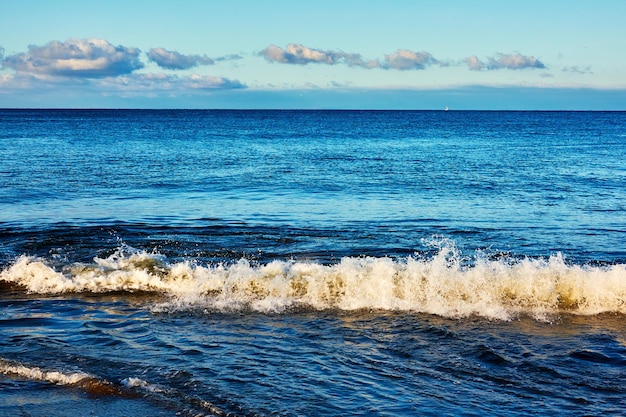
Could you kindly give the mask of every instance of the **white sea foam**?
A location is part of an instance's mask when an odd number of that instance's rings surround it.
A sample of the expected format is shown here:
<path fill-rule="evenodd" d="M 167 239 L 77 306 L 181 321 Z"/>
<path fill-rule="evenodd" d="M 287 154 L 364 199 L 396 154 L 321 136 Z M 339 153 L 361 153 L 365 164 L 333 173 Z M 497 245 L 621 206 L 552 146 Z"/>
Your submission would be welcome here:
<path fill-rule="evenodd" d="M 109 396 L 113 396 L 125 395 L 117 386 L 105 380 L 93 376 L 83 372 L 71 372 L 71 373 L 55 370 L 45 370 L 38 367 L 28 366 L 23 364 L 0 359 L 0 374 L 27 380 L 43 382 L 64 386 L 69 386 L 81 389 L 90 394 L 100 396 L 104 395 Z"/>
<path fill-rule="evenodd" d="M 65 373 L 58 371 L 47 371 L 43 370 L 38 367 L 28 367 L 21 364 L 0 360 L 0 374 L 11 375 L 30 380 L 53 383 L 59 385 L 74 385 L 78 384 L 82 381 L 93 378 L 89 375 L 81 372 L 69 373 Z"/>
<path fill-rule="evenodd" d="M 122 250 L 105 259 L 96 258 L 92 264 L 73 264 L 56 271 L 45 260 L 23 256 L 0 274 L 0 280 L 23 286 L 32 293 L 109 292 L 118 291 L 162 293 L 170 298 L 154 308 L 157 312 L 203 308 L 211 310 L 228 310 L 250 309 L 265 312 L 281 312 L 292 307 L 351 310 L 360 309 L 379 309 L 424 312 L 450 317 L 463 317 L 475 315 L 506 320 L 524 313 L 540 318 L 564 312 L 587 315 L 611 312 L 626 314 L 626 265 L 596 266 L 567 264 L 560 254 L 544 259 L 511 259 L 491 260 L 477 255 L 470 266 L 464 264 L 453 246 L 444 246 L 436 255 L 428 259 L 409 257 L 402 259 L 363 257 L 342 259 L 338 264 L 326 265 L 311 262 L 275 261 L 256 266 L 245 260 L 229 265 L 220 264 L 204 266 L 183 262 L 169 264 L 163 256 L 138 251 L 130 252 Z"/>
<path fill-rule="evenodd" d="M 147 392 L 156 393 L 165 393 L 166 390 L 154 384 L 152 384 L 140 378 L 134 377 L 130 377 L 122 380 L 121 383 L 124 386 L 128 388 L 137 389 Z"/>
<path fill-rule="evenodd" d="M 123 385 L 130 388 L 141 387 L 146 387 L 149 385 L 146 381 L 139 378 L 133 377 L 128 377 L 130 378 L 126 378 L 121 381 Z"/>

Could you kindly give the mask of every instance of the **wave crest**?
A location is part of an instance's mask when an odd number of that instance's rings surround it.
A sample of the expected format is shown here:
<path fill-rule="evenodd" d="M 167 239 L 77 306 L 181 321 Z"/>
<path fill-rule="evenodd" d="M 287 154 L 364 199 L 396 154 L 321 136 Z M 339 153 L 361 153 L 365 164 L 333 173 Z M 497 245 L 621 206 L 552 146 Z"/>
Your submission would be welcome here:
<path fill-rule="evenodd" d="M 92 264 L 71 264 L 55 270 L 46 260 L 24 256 L 0 273 L 0 280 L 24 287 L 31 293 L 51 294 L 81 292 L 105 293 L 122 291 L 135 292 L 154 292 L 169 296 L 168 300 L 154 307 L 155 311 L 166 312 L 200 308 L 215 311 L 227 311 L 247 309 L 265 312 L 281 312 L 294 307 L 349 310 L 374 309 L 422 312 L 449 317 L 464 317 L 475 315 L 506 320 L 526 313 L 540 319 L 563 312 L 586 315 L 610 312 L 626 314 L 626 264 L 608 266 L 568 265 L 560 253 L 545 259 L 505 259 L 493 260 L 477 255 L 471 265 L 464 265 L 456 248 L 447 244 L 430 258 L 409 257 L 402 259 L 366 257 L 348 257 L 331 266 L 312 262 L 278 261 L 257 265 L 243 259 L 233 264 L 197 265 L 191 262 L 170 263 L 161 255 L 121 248 L 108 258 L 95 258 Z"/>

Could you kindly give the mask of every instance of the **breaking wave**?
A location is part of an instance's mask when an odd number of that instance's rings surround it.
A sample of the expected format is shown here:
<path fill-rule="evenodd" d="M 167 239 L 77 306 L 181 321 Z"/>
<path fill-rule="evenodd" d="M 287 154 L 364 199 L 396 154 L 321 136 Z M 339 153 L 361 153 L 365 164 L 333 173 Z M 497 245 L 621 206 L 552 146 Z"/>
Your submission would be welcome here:
<path fill-rule="evenodd" d="M 459 251 L 451 244 L 442 246 L 430 259 L 413 256 L 400 259 L 369 257 L 346 257 L 336 264 L 326 265 L 314 262 L 276 261 L 258 265 L 244 259 L 231 264 L 199 265 L 189 261 L 171 263 L 162 255 L 122 247 L 109 257 L 95 258 L 93 264 L 78 263 L 54 267 L 45 259 L 23 256 L 0 273 L 0 280 L 24 288 L 29 292 L 38 294 L 132 292 L 150 292 L 165 295 L 167 299 L 151 308 L 157 312 L 170 312 L 200 309 L 211 311 L 239 311 L 248 310 L 271 313 L 281 313 L 294 308 L 354 310 L 361 309 L 375 309 L 420 312 L 450 317 L 466 317 L 474 315 L 507 320 L 526 314 L 541 319 L 563 313 L 590 315 L 610 312 L 626 314 L 626 264 L 600 266 L 567 264 L 560 253 L 545 259 L 524 259 L 502 258 L 495 260 L 476 254 L 470 265 L 462 261 Z"/>

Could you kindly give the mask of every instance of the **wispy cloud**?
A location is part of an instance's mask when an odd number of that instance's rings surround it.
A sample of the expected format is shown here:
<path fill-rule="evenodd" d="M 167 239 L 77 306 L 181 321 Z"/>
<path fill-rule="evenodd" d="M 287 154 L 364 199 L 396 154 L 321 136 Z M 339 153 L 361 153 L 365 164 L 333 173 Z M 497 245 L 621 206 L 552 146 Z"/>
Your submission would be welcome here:
<path fill-rule="evenodd" d="M 64 42 L 52 41 L 43 46 L 29 46 L 28 52 L 7 56 L 2 60 L 4 68 L 8 68 L 20 72 L 42 75 L 73 77 L 96 78 L 116 76 L 131 73 L 136 70 L 143 68 L 143 63 L 139 60 L 140 50 L 132 47 L 115 46 L 102 39 L 71 39 Z"/>
<path fill-rule="evenodd" d="M 175 51 L 170 51 L 160 47 L 158 48 L 151 48 L 147 54 L 148 59 L 156 63 L 159 67 L 172 70 L 183 70 L 192 68 L 201 65 L 212 65 L 220 61 L 234 60 L 241 59 L 241 56 L 235 54 L 216 58 L 211 58 L 206 55 L 185 55 Z"/>
<path fill-rule="evenodd" d="M 191 89 L 194 90 L 204 90 L 227 89 L 242 89 L 247 87 L 246 85 L 237 80 L 233 80 L 225 77 L 202 75 L 194 74 L 187 77 L 177 77 L 172 80 L 175 84 L 176 82 L 180 88 L 187 90 Z"/>
<path fill-rule="evenodd" d="M 165 50 L 164 48 L 151 48 L 147 54 L 148 59 L 156 63 L 160 67 L 168 69 L 188 69 L 200 65 L 213 65 L 215 61 L 205 55 L 184 55 L 178 52 Z"/>
<path fill-rule="evenodd" d="M 112 77 L 76 80 L 72 78 L 58 77 L 42 77 L 37 75 L 25 73 L 17 73 L 15 74 L 7 74 L 0 76 L 0 93 L 17 93 L 21 91 L 36 89 L 41 90 L 57 89 L 61 88 L 66 90 L 87 89 L 103 93 L 112 93 L 116 92 L 152 94 L 162 92 L 167 92 L 173 95 L 199 93 L 200 95 L 203 91 L 220 90 L 245 89 L 246 85 L 240 81 L 224 77 L 193 74 L 188 76 L 183 76 L 161 73 L 136 73 Z"/>
<path fill-rule="evenodd" d="M 579 74 L 593 74 L 593 71 L 591 70 L 591 66 L 589 66 L 582 68 L 578 66 L 565 66 L 567 67 L 563 67 L 561 71 L 564 72 Z"/>
<path fill-rule="evenodd" d="M 246 88 L 246 85 L 238 81 L 223 77 L 201 75 L 195 74 L 188 76 L 180 76 L 171 74 L 159 73 L 151 73 L 147 74 L 135 74 L 102 80 L 100 86 L 115 90 L 132 91 L 136 92 L 175 91 L 233 89 L 239 89 Z"/>
<path fill-rule="evenodd" d="M 473 55 L 465 59 L 464 62 L 470 70 L 476 71 L 487 70 L 498 70 L 503 69 L 516 70 L 532 68 L 541 69 L 545 69 L 546 67 L 541 61 L 532 56 L 527 56 L 516 52 L 517 53 L 508 54 L 498 53 L 494 56 L 488 58 L 486 62 L 481 60 L 475 55 Z"/>
<path fill-rule="evenodd" d="M 376 68 L 380 67 L 380 62 L 376 60 L 365 60 L 360 54 L 352 53 L 346 53 L 342 51 L 336 51 L 316 49 L 299 44 L 289 43 L 285 49 L 275 45 L 271 45 L 260 52 L 259 55 L 263 57 L 268 61 L 288 64 L 305 65 L 312 63 L 332 65 L 342 63 L 353 67 L 372 68 Z"/>

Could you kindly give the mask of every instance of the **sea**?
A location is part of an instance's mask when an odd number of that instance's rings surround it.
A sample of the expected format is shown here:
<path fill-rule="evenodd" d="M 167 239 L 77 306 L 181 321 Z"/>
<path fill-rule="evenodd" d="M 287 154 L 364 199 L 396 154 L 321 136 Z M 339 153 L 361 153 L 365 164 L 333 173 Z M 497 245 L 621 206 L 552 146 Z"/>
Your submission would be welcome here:
<path fill-rule="evenodd" d="M 439 416 L 626 416 L 626 112 L 494 111 L 102 110 L 0 109 L 0 416 Z"/>

